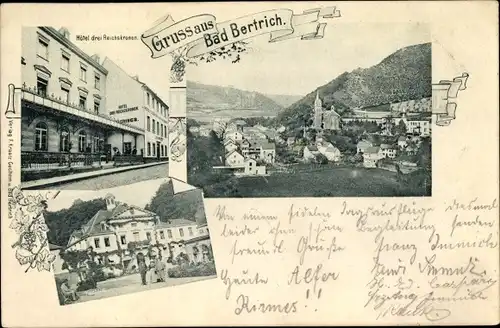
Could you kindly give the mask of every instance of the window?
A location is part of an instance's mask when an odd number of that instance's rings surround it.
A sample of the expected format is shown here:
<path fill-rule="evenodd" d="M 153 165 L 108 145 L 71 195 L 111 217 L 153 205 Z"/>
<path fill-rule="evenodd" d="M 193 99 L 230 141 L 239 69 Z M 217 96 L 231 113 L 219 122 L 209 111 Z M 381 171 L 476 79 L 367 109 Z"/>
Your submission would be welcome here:
<path fill-rule="evenodd" d="M 39 36 L 38 41 L 38 56 L 42 57 L 43 59 L 48 60 L 48 51 L 49 41 L 46 39 Z"/>
<path fill-rule="evenodd" d="M 149 141 L 147 144 L 147 156 L 151 156 L 151 145 Z"/>
<path fill-rule="evenodd" d="M 155 154 L 155 150 L 156 148 L 154 144 L 153 143 L 152 150 L 152 156 L 157 156 Z"/>
<path fill-rule="evenodd" d="M 82 95 L 80 95 L 79 100 L 79 104 L 80 108 L 85 109 L 86 107 L 86 96 Z"/>
<path fill-rule="evenodd" d="M 138 242 L 139 240 L 139 232 L 135 232 L 133 233 L 134 237 L 134 241 Z"/>
<path fill-rule="evenodd" d="M 160 232 L 160 239 L 165 239 L 164 231 L 162 229 Z"/>
<path fill-rule="evenodd" d="M 121 244 L 124 245 L 126 244 L 126 237 L 125 235 L 121 235 L 120 238 Z"/>
<path fill-rule="evenodd" d="M 87 80 L 87 68 L 85 66 L 81 65 L 80 68 L 80 80 L 84 81 L 85 83 Z"/>
<path fill-rule="evenodd" d="M 149 107 L 150 103 L 150 97 L 149 93 L 146 93 L 147 99 L 147 104 Z"/>
<path fill-rule="evenodd" d="M 61 87 L 62 97 L 62 99 L 65 103 L 69 103 L 70 100 L 69 95 L 70 95 L 69 90 L 65 89 L 66 88 Z"/>
<path fill-rule="evenodd" d="M 167 126 L 164 126 L 164 136 L 167 137 Z"/>
<path fill-rule="evenodd" d="M 157 127 L 156 132 L 158 134 L 160 134 L 160 125 L 158 121 L 156 124 Z"/>
<path fill-rule="evenodd" d="M 146 236 L 148 241 L 151 241 L 151 233 L 150 232 L 146 232 Z"/>
<path fill-rule="evenodd" d="M 98 101 L 94 101 L 94 112 L 97 114 L 99 114 L 100 108 L 100 102 Z"/>
<path fill-rule="evenodd" d="M 193 236 L 193 232 L 192 227 L 188 227 L 189 236 Z"/>
<path fill-rule="evenodd" d="M 179 228 L 179 233 L 181 237 L 184 237 L 184 232 L 183 228 Z"/>
<path fill-rule="evenodd" d="M 96 73 L 95 72 L 94 79 L 94 85 L 95 89 L 99 90 L 100 88 L 100 75 Z"/>
<path fill-rule="evenodd" d="M 152 132 L 155 133 L 155 130 L 156 122 L 154 118 L 152 121 Z"/>
<path fill-rule="evenodd" d="M 67 72 L 69 72 L 70 68 L 70 59 L 68 55 L 64 53 L 62 53 L 61 62 L 61 69 Z"/>
<path fill-rule="evenodd" d="M 151 127 L 150 126 L 150 116 L 147 116 L 147 131 L 149 132 Z"/>
<path fill-rule="evenodd" d="M 167 234 L 168 238 L 172 238 L 172 233 L 171 229 L 167 229 Z"/>
<path fill-rule="evenodd" d="M 131 226 L 134 227 L 132 228 L 137 227 L 137 223 L 135 222 L 133 223 L 131 223 Z"/>
<path fill-rule="evenodd" d="M 47 93 L 48 81 L 40 77 L 37 77 L 37 91 L 38 95 L 45 97 L 47 96 Z"/>
<path fill-rule="evenodd" d="M 105 247 L 110 247 L 110 241 L 109 237 L 105 237 L 104 240 Z"/>
<path fill-rule="evenodd" d="M 85 131 L 80 131 L 79 134 L 78 138 L 79 142 L 79 152 L 83 152 L 85 151 L 86 139 L 86 135 Z"/>
<path fill-rule="evenodd" d="M 69 139 L 70 137 L 69 132 L 67 128 L 63 128 L 60 132 L 60 151 L 65 152 L 69 151 Z"/>
<path fill-rule="evenodd" d="M 163 136 L 163 124 L 160 124 L 160 129 L 159 134 L 162 138 Z"/>
<path fill-rule="evenodd" d="M 94 244 L 96 249 L 99 248 L 100 248 L 100 240 L 99 238 L 95 238 L 94 240 Z"/>
<path fill-rule="evenodd" d="M 35 150 L 38 151 L 46 151 L 48 150 L 47 137 L 47 125 L 44 123 L 38 123 L 35 128 Z"/>
<path fill-rule="evenodd" d="M 163 145 L 160 145 L 161 155 L 162 156 L 164 156 L 164 152 Z"/>

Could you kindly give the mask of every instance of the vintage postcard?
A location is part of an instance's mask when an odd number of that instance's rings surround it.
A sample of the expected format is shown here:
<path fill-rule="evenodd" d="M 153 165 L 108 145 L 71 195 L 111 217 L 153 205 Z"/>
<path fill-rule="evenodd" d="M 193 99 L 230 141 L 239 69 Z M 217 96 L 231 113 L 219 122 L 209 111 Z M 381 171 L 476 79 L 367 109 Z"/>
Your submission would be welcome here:
<path fill-rule="evenodd" d="M 25 327 L 332 325 L 436 325 L 499 324 L 500 318 L 499 194 L 498 3 L 486 1 L 376 2 L 231 2 L 104 4 L 2 4 L 1 55 L 2 326 Z"/>

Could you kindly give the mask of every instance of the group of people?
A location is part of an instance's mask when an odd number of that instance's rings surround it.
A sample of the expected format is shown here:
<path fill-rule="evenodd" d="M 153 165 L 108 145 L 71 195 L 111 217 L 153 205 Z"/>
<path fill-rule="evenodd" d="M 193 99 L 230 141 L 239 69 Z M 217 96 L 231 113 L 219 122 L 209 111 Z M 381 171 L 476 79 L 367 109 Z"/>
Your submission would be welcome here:
<path fill-rule="evenodd" d="M 147 263 L 144 254 L 140 253 L 137 256 L 138 269 L 141 277 L 141 281 L 142 285 L 145 285 L 158 282 L 165 282 L 167 275 L 166 264 L 162 260 L 161 256 L 156 256 L 150 255 L 149 263 Z"/>

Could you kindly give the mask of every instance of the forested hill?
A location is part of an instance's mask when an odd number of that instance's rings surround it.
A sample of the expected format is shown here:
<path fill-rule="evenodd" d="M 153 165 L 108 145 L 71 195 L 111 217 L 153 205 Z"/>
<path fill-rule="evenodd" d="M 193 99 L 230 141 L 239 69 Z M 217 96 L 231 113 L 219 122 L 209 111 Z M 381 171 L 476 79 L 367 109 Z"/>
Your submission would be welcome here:
<path fill-rule="evenodd" d="M 88 201 L 83 201 L 79 199 L 75 200 L 75 201 L 70 208 L 52 212 L 48 211 L 44 212 L 44 217 L 49 229 L 47 236 L 49 243 L 60 246 L 66 247 L 70 236 L 72 232 L 81 228 L 86 223 L 100 210 L 106 210 L 106 204 L 105 200 L 100 198 Z"/>
<path fill-rule="evenodd" d="M 208 85 L 190 81 L 187 81 L 187 100 L 189 109 L 205 109 L 210 110 L 233 109 L 258 109 L 269 113 L 269 116 L 273 116 L 283 109 L 284 107 L 265 95 L 258 92 L 245 91 L 231 87 L 227 87 L 212 85 Z"/>
<path fill-rule="evenodd" d="M 332 104 L 341 115 L 350 109 L 376 106 L 384 104 L 432 96 L 432 67 L 431 42 L 410 46 L 400 49 L 384 59 L 378 64 L 366 69 L 359 68 L 351 72 L 345 72 L 326 84 L 312 91 L 303 98 L 280 113 L 277 118 L 280 124 L 289 125 L 303 124 L 303 122 L 309 120 L 317 90 L 322 100 L 324 108 L 330 108 Z"/>

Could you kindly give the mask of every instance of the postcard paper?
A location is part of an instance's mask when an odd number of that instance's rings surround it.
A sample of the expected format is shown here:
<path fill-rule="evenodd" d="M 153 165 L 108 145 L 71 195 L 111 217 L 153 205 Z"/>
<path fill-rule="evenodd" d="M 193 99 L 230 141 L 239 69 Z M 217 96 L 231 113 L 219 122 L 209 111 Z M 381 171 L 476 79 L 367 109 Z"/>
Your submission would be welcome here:
<path fill-rule="evenodd" d="M 2 6 L 1 100 L 2 108 L 2 325 L 16 327 L 266 325 L 427 325 L 495 324 L 499 322 L 498 65 L 498 8 L 495 2 L 245 2 L 239 3 L 75 4 L 11 4 Z"/>

